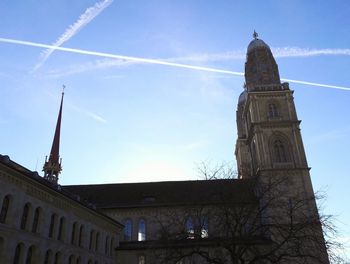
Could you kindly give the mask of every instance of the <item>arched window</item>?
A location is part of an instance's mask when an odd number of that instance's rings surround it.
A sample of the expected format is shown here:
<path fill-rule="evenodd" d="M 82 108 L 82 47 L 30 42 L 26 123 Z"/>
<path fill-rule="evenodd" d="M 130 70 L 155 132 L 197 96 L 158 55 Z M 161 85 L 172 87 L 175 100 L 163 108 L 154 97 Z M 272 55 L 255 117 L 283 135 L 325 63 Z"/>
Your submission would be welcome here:
<path fill-rule="evenodd" d="M 287 156 L 287 151 L 285 146 L 281 140 L 277 139 L 278 140 L 275 140 L 273 145 L 274 153 L 274 161 L 279 163 L 286 162 L 288 161 Z"/>
<path fill-rule="evenodd" d="M 108 255 L 109 249 L 109 236 L 106 236 L 105 243 L 105 248 L 104 246 L 105 251 L 105 255 Z"/>
<path fill-rule="evenodd" d="M 47 250 L 46 254 L 45 255 L 44 264 L 48 264 L 52 262 L 51 258 L 52 260 L 52 251 L 51 250 Z"/>
<path fill-rule="evenodd" d="M 61 264 L 62 261 L 61 260 L 62 256 L 61 258 L 62 254 L 59 252 L 58 251 L 55 255 L 54 264 Z"/>
<path fill-rule="evenodd" d="M 6 222 L 6 218 L 9 207 L 10 202 L 10 198 L 9 195 L 6 195 L 3 200 L 3 201 L 0 214 L 0 223 L 4 223 Z"/>
<path fill-rule="evenodd" d="M 273 103 L 270 103 L 268 106 L 268 117 L 274 118 L 272 117 L 278 117 L 279 115 L 277 106 Z"/>
<path fill-rule="evenodd" d="M 125 219 L 124 226 L 124 240 L 126 241 L 130 241 L 132 238 L 132 223 L 131 219 L 127 219 L 126 221 Z"/>
<path fill-rule="evenodd" d="M 51 216 L 50 224 L 49 229 L 49 235 L 47 235 L 51 238 L 53 237 L 54 233 L 54 231 L 56 223 L 56 219 L 57 217 L 55 213 L 54 212 Z"/>
<path fill-rule="evenodd" d="M 200 225 L 201 231 L 201 238 L 208 238 L 208 217 L 206 216 L 201 216 L 200 221 L 201 221 Z"/>
<path fill-rule="evenodd" d="M 74 255 L 70 255 L 69 260 L 69 264 L 74 264 Z"/>
<path fill-rule="evenodd" d="M 79 240 L 78 244 L 81 248 L 83 243 L 83 238 L 84 226 L 82 225 L 80 226 L 79 235 Z"/>
<path fill-rule="evenodd" d="M 186 226 L 187 238 L 190 239 L 194 239 L 194 225 L 192 217 L 188 217 L 186 221 Z"/>
<path fill-rule="evenodd" d="M 98 233 L 97 232 L 95 239 L 95 251 L 98 251 L 99 249 L 99 238 L 100 234 Z"/>
<path fill-rule="evenodd" d="M 20 228 L 24 230 L 25 229 L 26 229 L 27 222 L 30 208 L 30 203 L 26 203 L 24 207 L 21 219 L 21 223 Z"/>
<path fill-rule="evenodd" d="M 145 256 L 144 255 L 140 255 L 138 258 L 138 264 L 145 264 L 146 260 L 145 262 Z"/>
<path fill-rule="evenodd" d="M 35 233 L 37 232 L 38 226 L 40 215 L 40 209 L 41 211 L 40 207 L 37 207 L 35 211 L 34 216 L 32 227 L 32 232 Z"/>
<path fill-rule="evenodd" d="M 92 246 L 93 242 L 94 230 L 91 230 L 90 233 L 89 246 L 89 250 L 91 250 L 93 245 Z"/>
<path fill-rule="evenodd" d="M 60 219 L 59 227 L 58 236 L 58 240 L 59 240 L 63 241 L 64 239 L 65 223 L 65 219 L 66 218 L 62 217 Z"/>
<path fill-rule="evenodd" d="M 23 248 L 24 248 L 23 244 L 18 244 L 15 250 L 14 258 L 13 260 L 13 264 L 18 264 L 24 261 L 22 259 L 23 257 Z"/>
<path fill-rule="evenodd" d="M 114 238 L 112 238 L 110 244 L 110 256 L 113 256 L 114 248 Z"/>
<path fill-rule="evenodd" d="M 145 241 L 146 239 L 146 224 L 144 219 L 140 219 L 139 221 L 138 230 L 138 241 Z"/>
<path fill-rule="evenodd" d="M 33 245 L 31 246 L 30 246 L 27 252 L 27 254 L 25 264 L 34 264 L 33 257 L 34 253 L 34 249 L 35 249 Z"/>
<path fill-rule="evenodd" d="M 71 244 L 75 244 L 75 239 L 77 227 L 77 224 L 78 226 L 77 222 L 74 222 L 73 224 L 71 236 Z"/>

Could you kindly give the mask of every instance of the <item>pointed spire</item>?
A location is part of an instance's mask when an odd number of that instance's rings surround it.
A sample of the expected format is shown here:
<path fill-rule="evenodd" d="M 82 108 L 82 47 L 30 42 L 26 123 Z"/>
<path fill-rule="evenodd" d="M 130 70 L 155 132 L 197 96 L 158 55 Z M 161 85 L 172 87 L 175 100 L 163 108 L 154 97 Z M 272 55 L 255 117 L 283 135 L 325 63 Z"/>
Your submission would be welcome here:
<path fill-rule="evenodd" d="M 46 156 L 46 158 L 45 163 L 43 168 L 44 174 L 44 178 L 51 182 L 52 183 L 57 185 L 58 179 L 58 177 L 62 169 L 61 165 L 61 161 L 59 155 L 60 133 L 61 128 L 62 110 L 64 94 L 64 90 L 65 86 L 63 84 L 63 88 L 60 106 L 57 122 L 53 141 L 48 161 Z"/>

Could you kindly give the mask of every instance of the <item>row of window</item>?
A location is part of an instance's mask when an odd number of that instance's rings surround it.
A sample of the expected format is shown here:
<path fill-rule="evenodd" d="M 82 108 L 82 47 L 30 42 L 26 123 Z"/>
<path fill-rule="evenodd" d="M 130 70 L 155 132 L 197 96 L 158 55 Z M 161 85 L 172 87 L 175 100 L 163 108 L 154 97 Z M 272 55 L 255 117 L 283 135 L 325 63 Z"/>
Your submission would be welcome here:
<path fill-rule="evenodd" d="M 188 234 L 188 238 L 192 239 L 200 237 L 201 238 L 207 238 L 208 236 L 208 218 L 209 217 L 205 216 L 200 217 L 200 219 L 196 219 L 193 217 L 189 216 L 186 220 L 186 233 Z M 124 222 L 124 240 L 127 241 L 131 241 L 132 239 L 133 227 L 133 223 L 131 219 L 126 219 Z M 138 227 L 137 240 L 140 241 L 145 241 L 146 239 L 146 222 L 143 218 L 138 221 Z"/>
<path fill-rule="evenodd" d="M 48 238 L 56 238 L 61 241 L 65 241 L 66 218 L 62 216 L 60 218 L 54 213 L 53 212 L 50 218 L 50 223 L 48 233 Z M 84 225 L 74 222 L 72 226 L 72 230 L 71 235 L 70 242 L 72 245 L 76 245 L 80 247 L 84 247 L 84 240 L 86 233 Z M 32 205 L 27 202 L 23 208 L 22 215 L 20 221 L 20 229 L 24 230 L 28 230 L 29 218 L 32 209 Z M 6 223 L 12 197 L 10 195 L 6 195 L 3 199 L 0 214 L 0 223 Z M 89 235 L 89 250 L 100 251 L 100 233 L 92 229 Z M 38 227 L 42 220 L 42 211 L 41 207 L 37 207 L 34 212 L 32 224 L 31 228 L 31 232 L 36 233 L 38 232 Z M 104 253 L 111 256 L 113 251 L 113 245 L 114 241 L 108 236 L 106 236 L 105 241 L 104 249 Z M 56 237 L 56 233 L 57 223 L 58 225 L 58 233 Z M 58 224 L 58 217 L 60 222 Z"/>
<path fill-rule="evenodd" d="M 38 255 L 37 248 L 33 245 L 32 245 L 28 248 L 27 252 L 25 252 L 25 248 L 23 243 L 19 243 L 16 247 L 15 252 L 13 258 L 13 264 L 18 264 L 22 263 L 29 264 L 36 264 L 40 263 L 49 264 L 63 264 L 63 254 L 59 251 L 55 253 L 51 250 L 47 250 L 45 254 L 45 256 L 43 260 L 38 259 Z M 68 264 L 82 264 L 82 257 L 80 256 L 76 256 L 72 254 L 73 255 L 70 255 L 68 260 Z M 98 261 L 94 261 L 90 258 L 87 263 L 88 264 L 98 264 Z"/>

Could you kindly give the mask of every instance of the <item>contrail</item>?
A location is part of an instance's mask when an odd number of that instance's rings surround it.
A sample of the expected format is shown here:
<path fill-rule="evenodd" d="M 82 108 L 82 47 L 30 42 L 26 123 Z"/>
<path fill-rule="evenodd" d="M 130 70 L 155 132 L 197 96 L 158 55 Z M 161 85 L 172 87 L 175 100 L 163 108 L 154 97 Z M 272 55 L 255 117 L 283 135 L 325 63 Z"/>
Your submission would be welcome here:
<path fill-rule="evenodd" d="M 89 23 L 106 8 L 114 1 L 112 0 L 104 0 L 102 1 L 97 3 L 93 6 L 86 9 L 86 10 L 79 18 L 76 22 L 68 27 L 62 35 L 58 38 L 56 42 L 51 45 L 56 47 L 60 46 L 71 38 Z M 48 48 L 48 49 L 42 52 L 41 55 L 41 59 L 34 67 L 32 71 L 34 72 L 35 71 L 40 68 L 54 51 L 56 49 L 50 48 Z"/>
<path fill-rule="evenodd" d="M 186 64 L 175 63 L 166 61 L 145 58 L 135 57 L 98 52 L 78 49 L 62 47 L 55 46 L 51 45 L 32 42 L 5 38 L 0 38 L 0 42 L 16 44 L 35 47 L 45 48 L 63 51 L 75 53 L 95 56 L 108 58 L 119 59 L 130 61 L 143 63 L 163 65 L 182 68 L 211 72 L 229 74 L 239 76 L 244 76 L 243 72 L 230 71 L 226 70 L 206 67 L 197 66 Z M 314 86 L 330 88 L 350 91 L 350 87 L 339 86 L 309 82 L 289 79 L 281 79 L 285 81 L 292 83 L 302 84 Z"/>

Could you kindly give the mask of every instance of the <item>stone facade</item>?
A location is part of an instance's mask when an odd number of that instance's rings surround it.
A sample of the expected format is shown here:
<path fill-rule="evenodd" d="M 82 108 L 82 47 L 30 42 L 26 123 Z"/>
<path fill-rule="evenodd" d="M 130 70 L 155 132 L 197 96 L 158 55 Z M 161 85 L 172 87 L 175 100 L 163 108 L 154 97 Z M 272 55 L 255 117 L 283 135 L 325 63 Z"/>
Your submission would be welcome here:
<path fill-rule="evenodd" d="M 110 218 L 85 205 L 76 197 L 69 195 L 49 184 L 35 173 L 28 170 L 10 160 L 7 156 L 0 156 L 0 180 L 1 184 L 0 201 L 1 210 L 0 217 L 0 257 L 1 263 L 58 263 L 64 264 L 93 263 L 110 264 L 115 263 L 115 253 L 114 248 L 118 246 L 120 233 L 122 229 L 122 225 Z"/>

